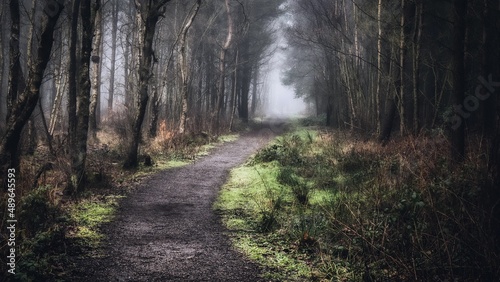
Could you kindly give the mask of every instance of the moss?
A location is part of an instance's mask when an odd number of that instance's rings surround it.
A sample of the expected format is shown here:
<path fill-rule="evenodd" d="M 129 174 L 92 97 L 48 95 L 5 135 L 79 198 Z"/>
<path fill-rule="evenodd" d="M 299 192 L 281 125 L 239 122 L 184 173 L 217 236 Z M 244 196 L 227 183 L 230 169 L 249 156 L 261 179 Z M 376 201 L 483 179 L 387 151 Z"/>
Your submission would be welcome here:
<path fill-rule="evenodd" d="M 118 205 L 117 200 L 122 196 L 114 196 L 112 197 L 108 197 L 102 202 L 93 202 L 89 200 L 80 203 L 74 206 L 70 211 L 70 215 L 76 226 L 76 230 L 71 236 L 79 241 L 81 245 L 94 247 L 98 245 L 104 237 L 99 228 L 103 224 L 111 221 Z"/>

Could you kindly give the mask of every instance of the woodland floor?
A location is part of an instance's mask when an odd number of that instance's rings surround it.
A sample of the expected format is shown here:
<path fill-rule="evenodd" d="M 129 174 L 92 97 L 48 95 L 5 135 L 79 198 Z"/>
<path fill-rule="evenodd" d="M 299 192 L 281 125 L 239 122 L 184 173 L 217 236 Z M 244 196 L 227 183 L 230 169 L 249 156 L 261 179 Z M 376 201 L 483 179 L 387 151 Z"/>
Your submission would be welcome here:
<path fill-rule="evenodd" d="M 97 255 L 90 258 L 81 257 L 76 262 L 77 270 L 73 275 L 73 281 L 259 281 L 261 271 L 258 266 L 233 249 L 226 230 L 222 225 L 219 216 L 214 213 L 212 205 L 227 177 L 230 170 L 243 162 L 254 152 L 266 144 L 284 129 L 277 123 L 263 123 L 244 134 L 236 141 L 223 144 L 204 157 L 187 166 L 163 171 L 153 176 L 122 202 L 114 220 L 102 227 L 106 237 Z"/>

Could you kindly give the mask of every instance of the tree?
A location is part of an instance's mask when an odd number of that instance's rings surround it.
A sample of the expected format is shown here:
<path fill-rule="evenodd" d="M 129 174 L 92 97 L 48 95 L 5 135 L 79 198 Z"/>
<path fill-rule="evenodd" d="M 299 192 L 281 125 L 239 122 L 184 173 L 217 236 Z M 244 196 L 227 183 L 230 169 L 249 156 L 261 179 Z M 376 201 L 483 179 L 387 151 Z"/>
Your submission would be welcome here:
<path fill-rule="evenodd" d="M 452 66 L 453 104 L 455 110 L 458 114 L 459 107 L 463 104 L 465 96 L 464 95 L 466 88 L 466 77 L 464 61 L 465 49 L 466 18 L 468 0 L 454 0 L 454 10 L 453 39 L 453 49 Z M 452 129 L 451 137 L 452 149 L 451 154 L 453 160 L 458 161 L 464 160 L 465 152 L 465 123 L 460 120 L 460 124 L 456 127 Z"/>
<path fill-rule="evenodd" d="M 20 30 L 20 23 L 19 0 L 10 0 L 9 5 L 11 17 L 11 30 L 9 46 L 9 56 L 10 60 L 9 71 L 8 85 L 7 104 L 7 122 L 10 117 L 15 103 L 16 103 L 19 93 L 23 92 L 24 85 L 24 76 L 22 72 L 20 60 L 20 48 L 19 44 Z"/>
<path fill-rule="evenodd" d="M 103 30 L 102 19 L 102 9 L 98 8 L 95 12 L 95 20 L 93 24 L 95 33 L 94 36 L 94 40 L 92 46 L 92 50 L 91 61 L 93 62 L 92 75 L 91 93 L 90 100 L 90 110 L 89 131 L 92 139 L 95 140 L 96 136 L 98 120 L 98 109 L 100 96 L 101 78 L 100 79 L 101 73 L 102 58 L 101 60 L 102 52 L 101 48 L 102 42 L 102 34 Z"/>
<path fill-rule="evenodd" d="M 113 0 L 115 1 L 111 1 L 112 9 L 111 15 L 112 25 L 111 49 L 111 56 L 110 75 L 109 82 L 108 95 L 107 112 L 108 116 L 112 114 L 113 110 L 114 93 L 115 87 L 115 80 L 116 58 L 117 41 L 118 21 L 118 0 Z M 127 72 L 127 68 L 125 65 L 125 69 Z M 128 56 L 125 57 L 128 59 Z"/>
<path fill-rule="evenodd" d="M 132 135 L 126 159 L 124 163 L 124 168 L 135 168 L 138 164 L 138 149 L 141 136 L 141 130 L 146 111 L 147 104 L 149 99 L 148 87 L 152 74 L 151 70 L 152 66 L 153 53 L 153 42 L 156 25 L 160 16 L 165 12 L 164 6 L 171 0 L 154 0 L 147 2 L 136 0 L 135 4 L 137 12 L 136 16 L 138 28 L 138 41 L 140 50 L 138 71 L 139 83 L 139 88 L 137 96 L 137 107 L 132 126 Z"/>
<path fill-rule="evenodd" d="M 27 122 L 36 106 L 40 93 L 40 86 L 42 82 L 44 72 L 50 59 L 53 43 L 53 35 L 55 27 L 64 6 L 60 3 L 54 2 L 58 5 L 51 3 L 45 6 L 40 35 L 35 59 L 29 67 L 28 79 L 24 90 L 13 106 L 7 122 L 6 131 L 0 143 L 0 159 L 1 169 L 2 185 L 5 185 L 5 177 L 9 168 L 19 169 L 19 165 L 16 161 L 16 157 L 18 148 L 18 142 L 23 128 Z"/>
<path fill-rule="evenodd" d="M 217 93 L 217 98 L 215 116 L 214 131 L 217 132 L 219 131 L 221 115 L 224 102 L 225 85 L 226 65 L 226 57 L 228 50 L 232 43 L 234 30 L 233 22 L 233 18 L 231 13 L 230 0 L 225 0 L 225 5 L 227 16 L 227 23 L 228 29 L 225 41 L 223 45 L 220 50 L 219 59 L 219 73 Z"/>
<path fill-rule="evenodd" d="M 201 4 L 201 0 L 196 0 L 195 6 L 193 7 L 191 12 L 186 22 L 183 26 L 180 36 L 179 43 L 180 47 L 180 58 L 181 86 L 182 107 L 181 112 L 179 129 L 179 133 L 181 134 L 185 133 L 188 110 L 188 65 L 186 55 L 186 41 L 188 32 L 199 10 Z"/>

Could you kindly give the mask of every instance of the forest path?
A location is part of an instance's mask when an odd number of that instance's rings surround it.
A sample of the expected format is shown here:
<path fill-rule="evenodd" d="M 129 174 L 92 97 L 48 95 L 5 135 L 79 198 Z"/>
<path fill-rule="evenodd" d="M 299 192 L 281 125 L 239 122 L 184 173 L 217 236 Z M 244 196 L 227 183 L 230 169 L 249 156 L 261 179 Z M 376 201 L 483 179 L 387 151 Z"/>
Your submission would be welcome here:
<path fill-rule="evenodd" d="M 273 137 L 282 132 L 283 127 L 275 123 L 264 123 L 244 134 L 236 141 L 223 144 L 216 148 L 208 155 L 187 166 L 164 171 L 157 174 L 143 184 L 122 203 L 113 222 L 104 226 L 103 230 L 107 237 L 103 245 L 105 256 L 97 259 L 92 259 L 82 262 L 74 281 L 259 281 L 260 270 L 258 266 L 233 249 L 218 216 L 212 211 L 212 205 L 218 194 L 220 188 L 226 180 L 230 170 L 245 161 L 250 155 L 269 142 Z"/>

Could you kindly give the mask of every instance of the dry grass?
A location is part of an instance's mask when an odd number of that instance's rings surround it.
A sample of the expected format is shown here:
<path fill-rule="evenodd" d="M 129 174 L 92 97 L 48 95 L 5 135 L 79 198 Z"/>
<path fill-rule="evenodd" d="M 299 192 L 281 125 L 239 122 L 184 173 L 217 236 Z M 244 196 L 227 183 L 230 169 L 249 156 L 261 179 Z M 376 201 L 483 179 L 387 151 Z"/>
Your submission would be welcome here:
<path fill-rule="evenodd" d="M 308 203 L 292 203 L 282 206 L 275 214 L 277 232 L 291 239 L 287 242 L 270 239 L 270 244 L 290 244 L 294 246 L 303 246 L 304 236 L 313 240 L 320 250 L 310 253 L 309 259 L 315 278 L 339 281 L 476 281 L 494 281 L 500 277 L 500 242 L 497 236 L 499 230 L 499 195 L 495 191 L 488 173 L 484 144 L 478 136 L 468 140 L 468 155 L 463 163 L 455 163 L 450 160 L 450 145 L 445 135 L 440 134 L 398 138 L 383 146 L 376 142 L 347 132 L 327 130 L 318 130 L 312 143 L 302 136 L 302 142 L 295 136 L 288 137 L 257 154 L 257 163 L 275 160 L 279 163 L 278 171 L 285 169 L 290 177 L 276 180 L 288 187 L 286 192 L 294 195 L 295 178 L 307 188 Z"/>

